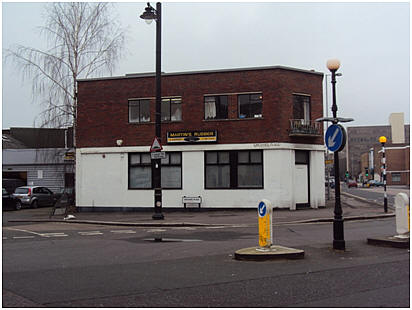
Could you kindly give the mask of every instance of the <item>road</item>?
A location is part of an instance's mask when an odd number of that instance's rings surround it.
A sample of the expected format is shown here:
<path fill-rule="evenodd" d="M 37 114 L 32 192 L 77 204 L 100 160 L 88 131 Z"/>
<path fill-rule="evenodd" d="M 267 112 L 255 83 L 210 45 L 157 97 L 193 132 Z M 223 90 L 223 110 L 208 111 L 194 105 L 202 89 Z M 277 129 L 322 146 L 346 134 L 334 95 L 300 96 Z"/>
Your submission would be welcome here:
<path fill-rule="evenodd" d="M 343 182 L 341 185 L 341 191 L 353 195 L 366 199 L 371 202 L 383 205 L 384 203 L 384 187 L 376 187 L 364 188 L 360 187 L 356 188 L 348 188 Z M 404 186 L 387 186 L 388 206 L 394 208 L 394 201 L 396 194 L 401 193 L 406 193 L 409 198 L 410 193 L 410 189 Z"/>
<path fill-rule="evenodd" d="M 260 262 L 233 260 L 235 250 L 257 245 L 257 227 L 252 225 L 242 226 L 231 226 L 146 228 L 57 223 L 23 224 L 3 227 L 3 307 L 146 307 L 409 307 L 409 250 L 366 245 L 366 238 L 394 234 L 394 217 L 385 219 L 345 223 L 346 252 L 333 251 L 331 247 L 332 227 L 331 223 L 303 225 L 285 225 L 275 226 L 274 235 L 275 244 L 304 249 L 306 258 L 299 260 L 287 260 Z M 153 242 L 160 237 L 169 242 Z"/>

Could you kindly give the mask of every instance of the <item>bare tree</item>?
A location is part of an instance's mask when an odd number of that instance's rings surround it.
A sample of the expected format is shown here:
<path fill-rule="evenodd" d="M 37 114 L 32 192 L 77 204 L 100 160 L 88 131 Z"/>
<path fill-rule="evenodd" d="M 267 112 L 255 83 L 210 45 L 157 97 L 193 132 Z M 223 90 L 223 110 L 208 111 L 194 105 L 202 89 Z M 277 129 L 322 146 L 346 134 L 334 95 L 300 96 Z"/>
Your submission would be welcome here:
<path fill-rule="evenodd" d="M 73 126 L 76 121 L 77 89 L 76 79 L 94 77 L 108 71 L 111 73 L 120 56 L 124 42 L 124 32 L 108 12 L 112 4 L 106 3 L 91 3 L 83 2 L 69 3 L 57 2 L 46 4 L 46 21 L 45 26 L 41 27 L 41 33 L 47 40 L 48 49 L 43 50 L 19 45 L 12 49 L 6 50 L 6 57 L 11 57 L 23 72 L 24 76 L 30 78 L 33 82 L 33 96 L 41 98 L 41 103 L 46 107 L 41 116 L 41 126 L 58 128 Z"/>

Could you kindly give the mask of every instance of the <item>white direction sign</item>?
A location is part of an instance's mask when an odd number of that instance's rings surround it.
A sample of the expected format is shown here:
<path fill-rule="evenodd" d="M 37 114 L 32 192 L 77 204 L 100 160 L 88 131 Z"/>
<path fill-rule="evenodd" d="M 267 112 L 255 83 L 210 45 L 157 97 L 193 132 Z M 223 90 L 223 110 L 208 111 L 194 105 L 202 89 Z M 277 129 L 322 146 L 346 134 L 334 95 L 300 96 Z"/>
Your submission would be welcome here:
<path fill-rule="evenodd" d="M 334 152 L 341 151 L 344 147 L 346 143 L 346 134 L 345 130 L 342 126 L 337 124 L 332 124 L 334 125 L 329 126 L 326 132 L 325 137 L 325 142 L 328 149 L 332 152 Z"/>
<path fill-rule="evenodd" d="M 166 157 L 166 152 L 162 151 L 158 152 L 151 152 L 151 159 L 165 159 Z"/>

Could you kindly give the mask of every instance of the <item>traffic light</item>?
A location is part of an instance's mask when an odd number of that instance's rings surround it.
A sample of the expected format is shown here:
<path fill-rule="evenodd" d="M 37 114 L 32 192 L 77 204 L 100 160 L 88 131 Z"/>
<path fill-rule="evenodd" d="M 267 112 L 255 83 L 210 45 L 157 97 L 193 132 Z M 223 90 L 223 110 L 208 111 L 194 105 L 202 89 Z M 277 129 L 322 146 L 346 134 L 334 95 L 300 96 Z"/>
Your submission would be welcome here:
<path fill-rule="evenodd" d="M 368 169 L 369 168 L 365 167 L 365 176 L 368 177 L 369 173 Z"/>

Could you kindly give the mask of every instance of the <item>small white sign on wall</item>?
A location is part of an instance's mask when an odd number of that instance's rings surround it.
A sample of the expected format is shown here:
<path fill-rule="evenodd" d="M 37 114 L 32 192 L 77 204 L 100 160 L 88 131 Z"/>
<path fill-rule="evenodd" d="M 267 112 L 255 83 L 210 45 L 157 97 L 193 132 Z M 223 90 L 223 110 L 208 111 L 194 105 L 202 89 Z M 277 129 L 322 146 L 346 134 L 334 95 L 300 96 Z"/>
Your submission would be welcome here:
<path fill-rule="evenodd" d="M 38 170 L 38 179 L 42 179 L 43 177 L 43 170 Z"/>

